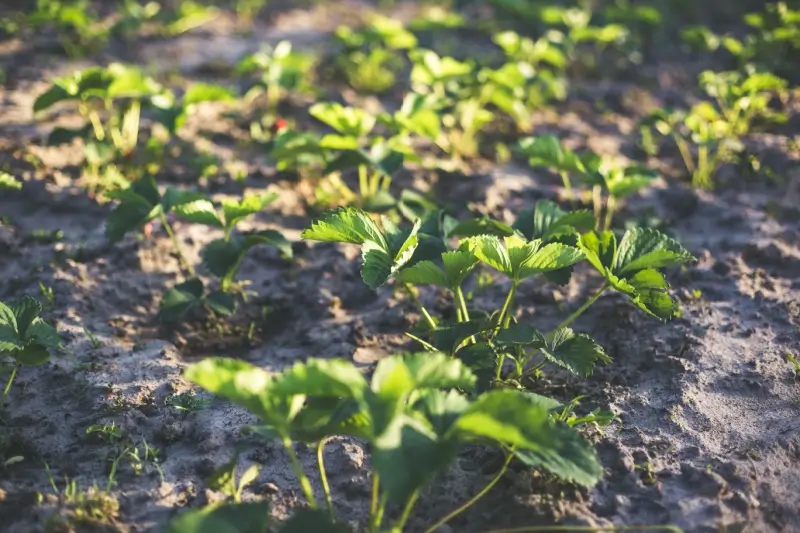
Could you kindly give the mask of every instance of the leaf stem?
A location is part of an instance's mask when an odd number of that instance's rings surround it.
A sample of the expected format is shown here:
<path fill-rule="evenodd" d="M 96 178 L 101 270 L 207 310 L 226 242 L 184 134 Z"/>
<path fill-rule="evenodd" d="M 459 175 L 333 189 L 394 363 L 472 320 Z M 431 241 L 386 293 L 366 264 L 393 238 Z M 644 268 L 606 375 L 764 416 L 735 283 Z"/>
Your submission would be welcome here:
<path fill-rule="evenodd" d="M 405 525 L 408 519 L 419 496 L 419 491 L 415 490 L 411 495 L 408 500 L 401 516 L 397 523 L 395 525 L 394 529 L 399 532 L 402 532 Z"/>
<path fill-rule="evenodd" d="M 576 319 L 584 313 L 590 306 L 594 304 L 609 286 L 609 282 L 605 282 L 597 292 L 591 297 L 579 308 L 568 317 L 547 335 L 548 338 L 552 338 L 553 334 L 560 329 L 568 326 Z"/>
<path fill-rule="evenodd" d="M 369 195 L 369 186 L 368 182 L 367 169 L 366 165 L 359 165 L 358 169 L 359 181 L 359 192 L 360 192 L 362 207 L 366 200 Z"/>
<path fill-rule="evenodd" d="M 533 526 L 516 528 L 492 530 L 487 533 L 531 533 L 560 532 L 586 532 L 590 533 L 609 532 L 640 531 L 657 531 L 673 533 L 684 533 L 683 530 L 676 526 L 662 525 L 622 526 L 588 526 L 554 525 L 552 526 Z"/>
<path fill-rule="evenodd" d="M 616 208 L 616 197 L 609 195 L 606 206 L 606 210 L 604 222 L 604 231 L 610 231 L 613 218 Z"/>
<path fill-rule="evenodd" d="M 511 306 L 512 306 L 518 282 L 512 280 L 511 287 L 503 305 L 503 307 L 498 318 L 498 325 L 502 324 L 502 329 L 509 329 L 512 313 Z M 505 359 L 505 353 L 502 353 L 497 364 L 495 378 L 498 382 L 501 377 L 502 369 Z"/>
<path fill-rule="evenodd" d="M 464 321 L 467 322 L 471 319 L 470 318 L 462 288 L 459 285 L 455 290 L 456 301 L 461 312 Z"/>
<path fill-rule="evenodd" d="M 408 283 L 404 283 L 404 287 L 408 293 L 412 300 L 417 306 L 420 310 L 429 326 L 431 330 L 436 329 L 436 323 L 425 307 L 414 292 L 413 287 Z"/>
<path fill-rule="evenodd" d="M 570 178 L 568 172 L 562 171 L 560 174 L 566 191 L 569 198 L 570 205 L 573 210 L 576 209 L 576 202 L 572 187 Z"/>
<path fill-rule="evenodd" d="M 476 495 L 464 504 L 447 515 L 425 531 L 425 533 L 434 533 L 437 529 L 465 511 L 486 494 L 490 491 L 503 476 L 507 470 L 511 461 L 514 456 L 513 451 L 509 451 L 505 461 L 501 469 L 489 483 Z"/>
<path fill-rule="evenodd" d="M 171 240 L 178 256 L 182 267 L 191 277 L 196 277 L 195 270 L 187 260 L 183 252 L 179 242 L 167 218 L 166 214 L 162 211 L 159 216 L 159 218 L 164 228 Z"/>
<path fill-rule="evenodd" d="M 379 496 L 380 480 L 377 472 L 373 471 L 371 489 L 370 512 L 370 524 L 369 531 L 376 533 L 379 526 L 379 518 L 378 514 L 379 508 Z"/>
<path fill-rule="evenodd" d="M 18 370 L 22 363 L 15 361 L 11 374 L 3 392 L 2 398 L 0 401 L 0 409 L 5 403 L 5 401 L 15 377 Z"/>
<path fill-rule="evenodd" d="M 684 138 L 677 134 L 672 134 L 678 148 L 685 165 L 690 174 L 694 174 L 696 171 L 696 167 L 693 160 L 690 149 Z"/>
<path fill-rule="evenodd" d="M 331 521 L 335 521 L 335 516 L 332 498 L 330 488 L 324 463 L 324 448 L 327 439 L 321 439 L 317 445 L 317 460 L 320 478 L 324 493 L 329 514 Z"/>
<path fill-rule="evenodd" d="M 289 456 L 292 467 L 300 483 L 302 489 L 311 508 L 317 509 L 316 500 L 309 480 L 305 473 L 293 448 L 291 439 L 287 436 L 284 436 L 282 442 Z"/>

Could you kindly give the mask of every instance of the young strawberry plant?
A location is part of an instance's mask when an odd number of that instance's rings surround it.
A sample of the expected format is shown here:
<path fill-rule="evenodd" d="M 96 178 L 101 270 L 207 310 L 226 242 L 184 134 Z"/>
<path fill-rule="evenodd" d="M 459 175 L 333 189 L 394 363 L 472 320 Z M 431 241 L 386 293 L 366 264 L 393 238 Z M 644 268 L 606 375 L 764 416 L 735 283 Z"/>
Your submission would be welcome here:
<path fill-rule="evenodd" d="M 319 141 L 319 147 L 337 154 L 328 161 L 323 173 L 328 174 L 353 168 L 358 169 L 358 201 L 361 206 L 371 211 L 385 211 L 396 203 L 388 191 L 392 175 L 402 167 L 404 156 L 402 152 L 397 151 L 391 141 L 379 136 L 370 136 L 376 124 L 377 117 L 365 110 L 352 107 L 345 107 L 337 103 L 317 103 L 309 111 L 313 117 L 334 129 L 336 133 L 325 134 Z"/>
<path fill-rule="evenodd" d="M 404 61 L 399 51 L 415 49 L 417 45 L 417 38 L 405 28 L 400 21 L 375 14 L 366 26 L 355 30 L 345 26 L 338 27 L 334 36 L 336 41 L 342 45 L 343 49 L 335 58 L 336 67 L 341 71 L 350 86 L 360 92 L 371 94 L 383 94 L 395 85 L 397 75 L 404 65 Z"/>
<path fill-rule="evenodd" d="M 572 151 L 563 147 L 557 137 L 550 135 L 543 135 L 520 139 L 519 146 L 520 151 L 526 156 L 531 167 L 544 167 L 549 168 L 558 173 L 562 180 L 564 187 L 572 205 L 575 206 L 575 195 L 573 191 L 571 176 L 586 174 L 586 169 L 580 157 Z"/>
<path fill-rule="evenodd" d="M 40 317 L 42 306 L 39 300 L 26 296 L 21 299 L 6 303 L 0 302 L 0 355 L 8 356 L 14 361 L 10 375 L 0 400 L 0 408 L 4 404 L 20 365 L 37 366 L 46 362 L 50 356 L 50 350 L 56 350 L 61 348 L 61 342 L 57 331 Z"/>
<path fill-rule="evenodd" d="M 612 231 L 595 232 L 596 219 L 589 210 L 565 212 L 552 202 L 540 200 L 532 210 L 522 212 L 513 226 L 486 217 L 453 224 L 433 224 L 419 220 L 410 230 L 402 230 L 384 218 L 382 228 L 365 213 L 351 208 L 328 212 L 302 234 L 303 239 L 359 244 L 362 248 L 362 278 L 373 290 L 393 278 L 408 290 L 424 317 L 427 327 L 412 335 L 429 349 L 442 351 L 466 361 L 488 384 L 504 382 L 519 387 L 524 378 L 537 375 L 543 364 L 553 363 L 580 375 L 588 375 L 597 361 L 609 362 L 603 349 L 589 337 L 567 328 L 609 288 L 625 294 L 637 306 L 649 314 L 665 320 L 673 316 L 675 308 L 659 268 L 681 264 L 694 259 L 677 242 L 655 230 L 633 229 L 623 234 L 619 247 Z M 545 334 L 530 326 L 515 323 L 515 296 L 520 285 L 528 279 L 540 274 L 552 283 L 567 284 L 573 268 L 586 258 L 603 275 L 605 282 L 599 291 L 557 327 Z M 480 262 L 507 277 L 510 287 L 501 308 L 493 311 L 470 310 L 461 286 Z M 432 285 L 451 292 L 456 322 L 434 318 L 415 296 L 414 285 Z M 508 357 L 515 362 L 515 370 L 504 378 L 504 363 Z M 462 237 L 456 248 L 451 250 L 448 245 L 452 237 Z M 541 360 L 534 364 L 535 355 Z"/>
<path fill-rule="evenodd" d="M 314 69 L 316 61 L 313 55 L 293 51 L 290 41 L 281 41 L 273 48 L 267 47 L 241 60 L 236 69 L 238 74 L 243 75 L 258 74 L 261 78 L 246 92 L 245 99 L 252 102 L 264 95 L 268 113 L 276 113 L 279 104 L 293 92 L 310 92 L 312 87 L 310 74 Z"/>
<path fill-rule="evenodd" d="M 447 471 L 464 445 L 480 443 L 498 447 L 506 457 L 500 471 L 478 495 L 428 528 L 432 532 L 470 507 L 502 477 L 514 457 L 532 468 L 543 469 L 566 481 L 591 487 L 599 480 L 603 470 L 593 449 L 570 425 L 558 420 L 564 407 L 548 398 L 513 390 L 494 390 L 477 395 L 465 393 L 473 388 L 477 378 L 466 366 L 442 353 L 434 352 L 389 357 L 380 361 L 370 381 L 349 361 L 311 359 L 275 376 L 241 360 L 218 358 L 206 360 L 187 369 L 186 377 L 203 388 L 249 410 L 259 418 L 259 425 L 247 428 L 253 433 L 282 443 L 310 508 L 298 511 L 277 531 L 350 531 L 349 527 L 339 522 L 322 455 L 328 438 L 342 434 L 368 442 L 371 453 L 372 487 L 369 514 L 363 531 L 401 533 L 405 526 L 422 491 L 441 473 Z M 267 505 L 252 503 L 247 507 L 232 507 L 193 511 L 175 519 L 171 531 L 211 533 L 213 522 L 228 525 L 230 531 L 245 531 L 244 523 L 253 531 L 266 531 L 271 524 Z M 316 443 L 319 478 L 325 502 L 323 511 L 309 477 L 298 459 L 294 442 Z M 214 513 L 219 521 L 209 518 Z"/>
<path fill-rule="evenodd" d="M 704 71 L 698 79 L 704 91 L 714 102 L 703 101 L 693 106 L 689 112 L 659 110 L 644 123 L 645 127 L 654 127 L 661 135 L 673 137 L 695 187 L 713 188 L 715 174 L 721 163 L 733 162 L 744 149 L 742 138 L 749 133 L 756 121 L 785 122 L 786 116 L 770 109 L 769 103 L 773 95 L 785 89 L 787 82 L 771 74 L 758 73 L 745 76 L 737 72 L 718 72 Z"/>

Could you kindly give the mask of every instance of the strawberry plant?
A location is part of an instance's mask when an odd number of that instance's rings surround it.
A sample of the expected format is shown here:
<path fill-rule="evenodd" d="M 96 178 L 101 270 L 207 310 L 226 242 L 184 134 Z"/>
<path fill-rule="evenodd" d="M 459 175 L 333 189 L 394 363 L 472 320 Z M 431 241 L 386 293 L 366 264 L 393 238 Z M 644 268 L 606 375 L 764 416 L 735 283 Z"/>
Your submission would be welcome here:
<path fill-rule="evenodd" d="M 149 222 L 157 219 L 169 236 L 180 261 L 181 267 L 188 279 L 167 291 L 162 298 L 159 315 L 165 321 L 180 320 L 197 307 L 204 307 L 215 315 L 226 316 L 232 315 L 236 307 L 235 293 L 246 297 L 243 285 L 235 282 L 235 277 L 247 251 L 256 245 L 267 244 L 277 247 L 284 257 L 292 257 L 291 245 L 279 232 L 272 230 L 249 232 L 238 231 L 237 225 L 247 218 L 261 211 L 276 198 L 276 194 L 248 195 L 239 200 L 224 200 L 220 209 L 216 208 L 209 198 L 201 193 L 169 188 L 162 195 L 152 177 L 147 177 L 136 181 L 126 189 L 108 192 L 107 197 L 120 201 L 106 220 L 106 237 L 113 242 L 121 240 L 128 232 L 140 229 Z M 218 289 L 207 294 L 203 282 L 198 278 L 194 267 L 187 259 L 168 217 L 169 213 L 190 223 L 206 225 L 223 231 L 223 237 L 210 242 L 201 253 L 204 266 L 220 280 Z"/>
<path fill-rule="evenodd" d="M 424 221 L 418 220 L 411 229 L 402 230 L 386 219 L 379 225 L 365 213 L 352 208 L 335 210 L 324 215 L 302 234 L 303 239 L 359 244 L 362 248 L 362 279 L 373 290 L 393 278 L 408 290 L 424 317 L 427 327 L 412 336 L 429 349 L 442 351 L 466 361 L 487 382 L 505 382 L 518 387 L 524 378 L 537 375 L 543 364 L 553 363 L 580 375 L 588 375 L 597 361 L 609 362 L 603 349 L 588 336 L 574 332 L 568 326 L 583 313 L 609 288 L 625 294 L 638 308 L 664 321 L 674 315 L 675 305 L 667 293 L 667 283 L 658 268 L 682 264 L 694 258 L 675 241 L 655 230 L 634 229 L 626 231 L 617 247 L 616 235 L 610 231 L 594 232 L 595 218 L 589 210 L 565 212 L 552 202 L 540 200 L 532 210 L 522 212 L 513 226 L 486 217 L 457 223 L 443 222 L 439 215 Z M 526 280 L 540 274 L 553 283 L 564 284 L 569 281 L 573 268 L 586 258 L 603 276 L 605 281 L 601 289 L 556 328 L 546 335 L 527 325 L 514 324 L 514 302 L 518 288 Z M 470 310 L 461 286 L 480 262 L 507 277 L 510 286 L 502 307 L 492 312 Z M 415 295 L 412 286 L 431 285 L 447 290 L 453 297 L 456 323 L 448 323 L 432 316 Z M 508 358 L 515 362 L 515 370 L 503 380 L 504 362 Z M 457 247 L 450 251 L 448 244 L 452 237 L 461 237 Z M 530 365 L 538 353 L 542 362 Z"/>
<path fill-rule="evenodd" d="M 396 77 L 404 62 L 398 52 L 402 50 L 411 50 L 417 47 L 417 39 L 413 34 L 404 28 L 402 22 L 378 15 L 374 15 L 365 27 L 354 30 L 344 25 L 337 28 L 334 37 L 344 48 L 336 57 L 335 61 L 338 68 L 344 75 L 350 86 L 361 92 L 379 94 L 386 92 L 396 84 Z"/>
<path fill-rule="evenodd" d="M 274 48 L 266 47 L 259 51 L 242 59 L 238 64 L 236 70 L 241 75 L 258 74 L 261 78 L 246 92 L 245 100 L 252 101 L 264 95 L 268 112 L 275 113 L 279 104 L 290 94 L 295 91 L 302 92 L 311 92 L 311 81 L 309 73 L 313 71 L 316 61 L 312 55 L 293 51 L 290 41 L 280 41 Z"/>
<path fill-rule="evenodd" d="M 771 74 L 758 73 L 745 76 L 735 71 L 718 73 L 706 71 L 699 76 L 699 82 L 704 91 L 713 101 L 703 101 L 693 106 L 689 112 L 660 110 L 651 115 L 644 123 L 644 127 L 652 127 L 662 135 L 671 137 L 676 144 L 694 185 L 703 188 L 713 188 L 714 176 L 720 164 L 733 161 L 745 149 L 741 139 L 749 133 L 756 121 L 784 122 L 787 117 L 770 109 L 769 103 L 773 95 L 785 89 L 787 82 Z M 692 143 L 697 151 L 692 150 Z"/>
<path fill-rule="evenodd" d="M 24 365 L 37 366 L 46 362 L 50 356 L 50 350 L 61 349 L 61 342 L 57 331 L 40 317 L 42 306 L 39 300 L 26 296 L 21 299 L 6 303 L 0 302 L 0 354 L 10 357 L 14 361 L 10 376 L 4 389 L 0 405 L 3 405 L 20 366 Z"/>
<path fill-rule="evenodd" d="M 558 419 L 564 407 L 548 398 L 513 390 L 495 390 L 476 395 L 467 393 L 474 385 L 477 377 L 459 361 L 437 351 L 389 357 L 380 361 L 370 381 L 349 361 L 310 359 L 274 376 L 244 361 L 222 358 L 209 359 L 187 368 L 186 377 L 205 389 L 249 410 L 259 418 L 259 425 L 248 428 L 250 432 L 282 443 L 310 508 L 296 512 L 278 531 L 350 531 L 349 527 L 338 521 L 323 459 L 324 442 L 331 437 L 344 434 L 367 442 L 371 450 L 372 488 L 370 509 L 365 531 L 402 533 L 422 490 L 451 465 L 464 445 L 476 443 L 498 446 L 506 458 L 500 471 L 484 489 L 468 502 L 426 530 L 433 531 L 471 506 L 502 477 L 514 457 L 530 467 L 543 469 L 567 481 L 591 487 L 599 480 L 603 470 L 593 449 L 572 427 Z M 226 524 L 231 531 L 266 531 L 271 524 L 267 505 L 252 503 L 240 508 L 230 503 L 184 514 L 173 522 L 171 532 L 211 532 Z M 318 472 L 326 504 L 324 511 L 296 454 L 294 442 L 316 443 Z M 400 508 L 400 513 L 390 518 L 388 508 Z"/>
<path fill-rule="evenodd" d="M 395 203 L 388 191 L 392 175 L 402 167 L 404 156 L 402 152 L 397 151 L 391 141 L 379 136 L 370 136 L 376 124 L 377 117 L 363 109 L 343 106 L 337 103 L 317 103 L 308 110 L 312 116 L 330 127 L 336 132 L 324 135 L 319 142 L 319 147 L 334 152 L 334 156 L 328 160 L 324 170 L 325 174 L 354 168 L 358 168 L 358 182 L 359 204 L 366 209 L 378 211 L 389 209 Z"/>
<path fill-rule="evenodd" d="M 575 203 L 575 197 L 573 192 L 571 176 L 584 174 L 587 170 L 580 157 L 574 152 L 563 147 L 556 136 L 550 135 L 545 135 L 524 138 L 519 141 L 519 150 L 526 156 L 531 167 L 548 167 L 560 175 L 567 194 L 574 207 Z"/>

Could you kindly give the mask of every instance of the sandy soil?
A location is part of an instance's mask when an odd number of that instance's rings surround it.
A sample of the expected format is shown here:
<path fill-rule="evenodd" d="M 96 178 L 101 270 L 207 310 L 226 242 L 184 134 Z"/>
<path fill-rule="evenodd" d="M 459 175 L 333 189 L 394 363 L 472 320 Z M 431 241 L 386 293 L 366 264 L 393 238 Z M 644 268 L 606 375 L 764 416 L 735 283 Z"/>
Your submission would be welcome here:
<path fill-rule="evenodd" d="M 102 237 L 108 206 L 98 206 L 72 183 L 74 148 L 56 150 L 42 147 L 47 125 L 34 124 L 30 108 L 49 77 L 86 63 L 67 61 L 43 43 L 4 43 L 0 56 L 10 78 L 0 104 L 0 162 L 28 179 L 22 191 L 0 194 L 0 299 L 40 294 L 39 283 L 54 289 L 54 305 L 46 314 L 60 330 L 67 350 L 42 367 L 21 370 L 0 421 L 0 458 L 23 456 L 24 460 L 0 470 L 0 530 L 17 533 L 43 530 L 57 508 L 45 463 L 60 486 L 66 475 L 86 487 L 105 483 L 116 446 L 85 432 L 88 426 L 115 423 L 132 444 L 158 448 L 160 470 L 148 462 L 138 474 L 127 459 L 120 461 L 112 493 L 120 503 L 118 518 L 108 531 L 160 531 L 175 513 L 222 497 L 204 486 L 208 474 L 239 450 L 242 469 L 253 462 L 264 468 L 245 499 L 268 498 L 280 517 L 302 502 L 302 495 L 280 447 L 241 435 L 238 428 L 254 420 L 244 411 L 214 399 L 195 412 L 184 413 L 169 405 L 169 397 L 191 389 L 180 375 L 186 365 L 210 355 L 234 356 L 276 370 L 306 356 L 351 358 L 368 370 L 381 356 L 413 347 L 402 334 L 418 319 L 412 304 L 386 286 L 375 293 L 362 286 L 355 249 L 345 246 L 296 244 L 293 264 L 280 258 L 272 249 L 255 249 L 247 256 L 239 277 L 252 280 L 256 295 L 224 332 L 200 323 L 167 330 L 154 320 L 160 293 L 178 279 L 178 265 L 164 231 L 112 245 Z M 672 178 L 626 204 L 619 220 L 656 217 L 699 258 L 698 263 L 668 275 L 682 303 L 682 316 L 664 325 L 649 319 L 615 296 L 604 297 L 575 327 L 596 337 L 615 361 L 584 382 L 555 372 L 541 386 L 542 392 L 562 399 L 584 394 L 581 409 L 609 408 L 620 420 L 593 436 L 608 474 L 590 491 L 562 485 L 517 467 L 479 505 L 441 531 L 478 532 L 494 528 L 554 523 L 596 525 L 675 524 L 690 532 L 800 532 L 800 383 L 785 355 L 800 355 L 800 155 L 789 150 L 785 137 L 763 135 L 752 138 L 753 150 L 777 165 L 779 182 L 724 171 L 717 193 L 696 192 Z M 637 90 L 658 102 L 671 97 L 691 74 L 668 81 L 669 64 L 642 67 L 645 89 L 630 81 L 581 83 L 573 98 L 537 119 L 538 132 L 557 132 L 575 144 L 607 153 L 634 153 Z M 290 37 L 305 46 L 324 45 L 324 33 L 353 13 L 346 7 L 309 16 L 290 12 L 242 37 L 225 17 L 202 31 L 169 42 L 150 40 L 123 56 L 164 73 L 177 71 L 190 80 L 208 63 L 234 60 L 263 43 Z M 441 179 L 436 188 L 458 214 L 468 205 L 505 218 L 542 197 L 555 197 L 558 191 L 550 177 L 512 164 Z M 419 531 L 473 495 L 499 468 L 499 456 L 474 448 L 420 500 L 409 531 Z M 351 438 L 330 441 L 325 454 L 334 497 L 348 521 L 362 525 L 369 503 L 368 452 Z M 257 153 L 246 160 L 250 175 L 244 185 L 210 183 L 219 195 L 271 186 L 282 196 L 252 226 L 279 229 L 296 241 L 309 216 L 296 182 L 282 180 Z M 520 292 L 521 317 L 546 327 L 583 301 L 600 280 L 581 269 L 566 288 L 528 284 Z M 191 256 L 216 235 L 196 226 L 177 228 Z M 497 305 L 506 291 L 499 282 L 476 296 L 476 305 Z M 435 309 L 446 312 L 446 304 L 431 291 L 422 296 Z M 26 147 L 45 162 L 36 168 L 21 158 Z M 661 161 L 665 175 L 675 176 L 677 159 Z M 314 450 L 297 448 L 311 472 Z M 54 243 L 36 230 L 64 232 Z M 258 326 L 249 342 L 244 333 L 252 319 Z M 651 73 L 661 69 L 659 88 L 653 91 Z M 607 105 L 602 113 L 592 105 L 599 98 Z M 232 126 L 222 121 L 212 128 L 224 132 Z M 84 327 L 100 340 L 93 345 Z"/>

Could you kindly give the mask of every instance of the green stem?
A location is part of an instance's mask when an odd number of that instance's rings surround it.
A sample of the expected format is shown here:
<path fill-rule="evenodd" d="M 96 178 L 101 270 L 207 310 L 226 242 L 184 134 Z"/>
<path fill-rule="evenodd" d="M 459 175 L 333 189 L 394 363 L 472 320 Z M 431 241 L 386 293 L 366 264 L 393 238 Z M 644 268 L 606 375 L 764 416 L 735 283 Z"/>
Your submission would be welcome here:
<path fill-rule="evenodd" d="M 293 448 L 291 439 L 288 437 L 283 437 L 283 444 L 289 456 L 292 467 L 300 483 L 302 489 L 311 508 L 317 508 L 316 500 L 309 480 L 305 473 Z"/>
<path fill-rule="evenodd" d="M 317 461 L 321 483 L 323 488 L 329 515 L 332 521 L 335 521 L 335 516 L 332 498 L 324 462 L 324 447 L 327 439 L 321 439 L 317 446 Z"/>
<path fill-rule="evenodd" d="M 604 230 L 607 231 L 611 229 L 611 225 L 616 208 L 616 197 L 609 195 L 607 202 L 606 209 L 604 224 Z"/>
<path fill-rule="evenodd" d="M 368 182 L 367 169 L 366 165 L 359 165 L 358 169 L 359 179 L 359 190 L 361 198 L 362 205 L 366 200 L 369 195 L 369 186 Z"/>
<path fill-rule="evenodd" d="M 602 187 L 599 185 L 595 185 L 592 192 L 593 200 L 594 214 L 596 222 L 595 229 L 599 230 L 600 219 L 602 210 Z"/>
<path fill-rule="evenodd" d="M 492 489 L 505 473 L 511 461 L 514 456 L 513 451 L 509 452 L 505 462 L 500 470 L 490 482 L 476 495 L 464 504 L 444 517 L 426 530 L 425 533 L 434 533 L 437 529 L 465 511 Z"/>
<path fill-rule="evenodd" d="M 3 393 L 2 398 L 0 401 L 0 407 L 2 407 L 5 403 L 6 398 L 8 394 L 19 367 L 22 365 L 17 361 L 14 365 L 10 376 Z"/>
<path fill-rule="evenodd" d="M 586 532 L 590 533 L 609 532 L 640 531 L 657 531 L 673 533 L 684 533 L 683 530 L 675 526 L 661 525 L 625 526 L 575 526 L 565 525 L 563 526 L 535 526 L 505 529 L 492 530 L 487 533 L 531 533 L 562 532 Z"/>
<path fill-rule="evenodd" d="M 512 313 L 511 309 L 517 286 L 517 282 L 512 280 L 511 287 L 501 310 L 500 315 L 498 318 L 498 325 L 502 324 L 503 329 L 509 329 Z M 505 360 L 505 353 L 502 353 L 496 369 L 495 380 L 500 381 L 502 370 Z"/>
<path fill-rule="evenodd" d="M 709 165 L 708 156 L 709 154 L 707 146 L 700 146 L 698 150 L 698 164 L 696 173 L 694 175 L 693 183 L 695 187 L 709 188 L 711 181 L 712 168 Z"/>
<path fill-rule="evenodd" d="M 419 491 L 414 491 L 411 495 L 408 500 L 401 516 L 397 523 L 395 525 L 394 529 L 399 532 L 402 532 L 405 525 L 408 519 L 419 496 Z"/>
<path fill-rule="evenodd" d="M 560 173 L 564 186 L 569 198 L 571 208 L 576 210 L 576 201 L 573 192 L 570 178 L 568 172 L 564 171 Z"/>
<path fill-rule="evenodd" d="M 605 282 L 602 287 L 579 308 L 547 335 L 548 338 L 552 338 L 553 334 L 560 329 L 566 327 L 585 312 L 588 308 L 596 302 L 609 286 L 608 282 Z"/>
<path fill-rule="evenodd" d="M 676 134 L 674 134 L 673 137 L 678 147 L 679 151 L 689 173 L 693 175 L 696 171 L 696 167 L 694 163 L 688 146 L 686 142 L 683 138 Z"/>
<path fill-rule="evenodd" d="M 191 264 L 187 260 L 177 239 L 172 227 L 168 221 L 165 213 L 162 211 L 159 217 L 164 228 L 171 240 L 178 256 L 182 267 L 191 277 L 196 277 L 195 271 Z"/>
<path fill-rule="evenodd" d="M 464 321 L 469 321 L 470 319 L 469 313 L 467 307 L 465 298 L 461 287 L 459 285 L 455 290 L 455 294 L 457 303 L 463 317 Z"/>
<path fill-rule="evenodd" d="M 417 306 L 420 310 L 429 326 L 431 330 L 436 329 L 436 323 L 425 307 L 421 302 L 414 292 L 413 287 L 408 283 L 404 283 L 404 287 L 408 293 L 412 300 Z"/>
<path fill-rule="evenodd" d="M 380 519 L 379 514 L 379 494 L 380 482 L 379 475 L 373 471 L 372 478 L 370 509 L 370 521 L 369 532 L 376 533 L 379 526 Z"/>

